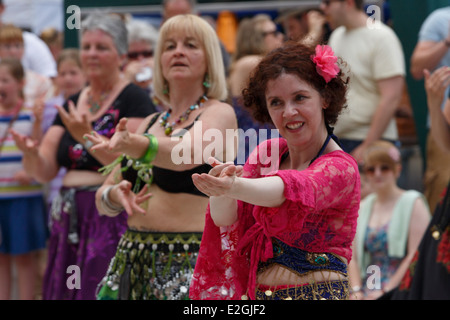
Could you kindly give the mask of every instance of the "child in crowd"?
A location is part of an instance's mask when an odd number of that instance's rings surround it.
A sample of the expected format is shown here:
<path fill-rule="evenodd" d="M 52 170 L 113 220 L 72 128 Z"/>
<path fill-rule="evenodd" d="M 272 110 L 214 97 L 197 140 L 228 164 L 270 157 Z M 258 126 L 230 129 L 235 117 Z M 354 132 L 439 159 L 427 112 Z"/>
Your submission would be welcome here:
<path fill-rule="evenodd" d="M 13 58 L 4 58 L 0 62 L 0 216 L 0 300 L 11 299 L 12 267 L 14 262 L 18 275 L 19 299 L 34 299 L 36 281 L 37 259 L 34 253 L 38 250 L 45 248 L 47 233 L 45 218 L 45 209 L 42 186 L 29 177 L 25 172 L 22 165 L 22 153 L 17 147 L 9 131 L 13 129 L 36 140 L 41 137 L 40 116 L 34 114 L 28 109 L 24 107 L 24 97 L 23 93 L 25 72 L 19 59 Z"/>

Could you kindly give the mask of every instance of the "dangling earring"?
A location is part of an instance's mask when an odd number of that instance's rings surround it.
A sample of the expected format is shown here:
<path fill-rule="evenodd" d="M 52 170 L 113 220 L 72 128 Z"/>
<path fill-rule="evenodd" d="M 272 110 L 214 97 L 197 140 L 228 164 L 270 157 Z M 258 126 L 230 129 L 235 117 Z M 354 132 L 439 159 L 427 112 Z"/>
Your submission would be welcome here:
<path fill-rule="evenodd" d="M 166 83 L 164 84 L 163 93 L 164 95 L 168 95 L 169 91 L 168 84 Z"/>
<path fill-rule="evenodd" d="M 205 88 L 210 88 L 211 85 L 209 81 L 211 80 L 209 80 L 209 76 L 206 72 L 204 80 L 203 85 Z"/>

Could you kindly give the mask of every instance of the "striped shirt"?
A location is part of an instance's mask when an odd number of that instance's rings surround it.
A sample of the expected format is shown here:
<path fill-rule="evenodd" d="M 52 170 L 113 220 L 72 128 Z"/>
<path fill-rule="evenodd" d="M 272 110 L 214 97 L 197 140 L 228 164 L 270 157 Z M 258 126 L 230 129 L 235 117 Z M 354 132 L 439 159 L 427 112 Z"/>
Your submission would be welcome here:
<path fill-rule="evenodd" d="M 22 151 L 18 149 L 11 134 L 8 133 L 2 145 L 0 152 L 0 199 L 8 199 L 22 197 L 30 197 L 44 194 L 43 193 L 42 185 L 34 181 L 30 184 L 26 185 L 22 185 L 15 179 L 15 175 L 24 169 L 22 163 Z M 28 108 L 26 111 L 22 109 L 11 127 L 19 133 L 27 136 L 31 136 L 34 118 L 32 113 Z M 0 114 L 0 138 L 2 140 L 13 116 L 12 114 Z"/>

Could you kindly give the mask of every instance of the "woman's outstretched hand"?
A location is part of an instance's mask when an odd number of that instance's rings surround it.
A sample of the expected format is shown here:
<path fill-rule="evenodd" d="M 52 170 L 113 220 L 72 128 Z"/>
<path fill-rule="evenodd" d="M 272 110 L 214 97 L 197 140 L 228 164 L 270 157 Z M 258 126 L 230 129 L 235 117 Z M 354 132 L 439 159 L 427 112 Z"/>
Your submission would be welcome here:
<path fill-rule="evenodd" d="M 93 144 L 90 150 L 92 151 L 101 150 L 113 153 L 118 152 L 124 153 L 125 148 L 129 146 L 129 138 L 130 134 L 127 128 L 127 119 L 122 117 L 116 127 L 116 130 L 113 136 L 109 139 L 108 139 L 94 131 L 89 134 L 84 134 L 83 138 L 89 141 Z"/>
<path fill-rule="evenodd" d="M 242 175 L 243 167 L 238 165 L 237 166 L 232 162 L 223 163 L 214 158 L 210 157 L 209 162 L 213 168 L 209 172 L 208 174 L 193 174 L 192 177 L 194 185 L 203 193 L 209 196 L 225 196 L 229 194 L 235 181 L 235 178 Z"/>

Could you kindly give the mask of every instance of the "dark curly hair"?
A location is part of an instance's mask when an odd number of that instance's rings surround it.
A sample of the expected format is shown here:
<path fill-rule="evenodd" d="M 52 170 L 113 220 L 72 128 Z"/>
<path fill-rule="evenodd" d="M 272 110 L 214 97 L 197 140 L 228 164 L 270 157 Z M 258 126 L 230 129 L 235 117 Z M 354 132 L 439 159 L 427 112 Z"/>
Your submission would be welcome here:
<path fill-rule="evenodd" d="M 254 119 L 263 123 L 272 123 L 267 107 L 265 96 L 268 81 L 276 79 L 283 73 L 295 75 L 312 86 L 316 90 L 317 90 L 326 103 L 327 107 L 324 111 L 324 116 L 326 124 L 331 125 L 335 124 L 340 113 L 346 106 L 346 95 L 348 79 L 343 73 L 342 68 L 337 77 L 326 83 L 323 77 L 317 73 L 315 63 L 311 60 L 315 53 L 315 48 L 298 43 L 290 42 L 279 48 L 274 50 L 265 56 L 252 73 L 247 84 L 246 88 L 242 91 L 244 106 L 251 109 Z M 346 65 L 341 59 L 340 65 Z"/>

